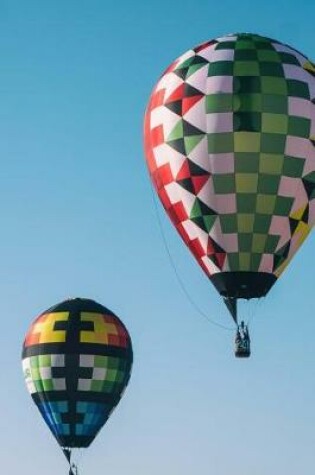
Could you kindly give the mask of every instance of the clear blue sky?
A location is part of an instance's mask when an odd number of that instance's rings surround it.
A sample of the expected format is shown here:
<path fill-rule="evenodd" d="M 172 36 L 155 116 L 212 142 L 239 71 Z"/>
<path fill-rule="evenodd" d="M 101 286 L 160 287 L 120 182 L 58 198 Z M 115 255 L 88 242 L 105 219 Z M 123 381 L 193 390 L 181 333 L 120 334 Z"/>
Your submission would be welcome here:
<path fill-rule="evenodd" d="M 67 473 L 66 462 L 26 391 L 20 366 L 20 353 L 24 335 L 35 316 L 50 306 L 70 296 L 91 297 L 109 307 L 124 320 L 133 338 L 135 357 L 133 375 L 122 402 L 82 460 L 82 474 L 135 475 L 190 475 L 194 473 L 222 475 L 310 475 L 315 463 L 315 399 L 314 236 L 310 238 L 270 294 L 257 309 L 252 325 L 253 357 L 248 361 L 237 361 L 232 354 L 233 333 L 213 327 L 194 310 L 180 288 L 168 260 L 159 232 L 142 150 L 142 124 L 144 108 L 150 92 L 159 75 L 171 61 L 191 47 L 208 39 L 235 31 L 257 32 L 293 45 L 311 58 L 315 56 L 314 0 L 267 0 L 263 2 L 222 0 L 217 2 L 173 0 L 147 1 L 80 0 L 28 1 L 6 0 L 0 4 L 0 214 L 1 218 L 0 283 L 2 334 L 0 351 L 1 361 L 1 474 L 26 475 Z M 163 226 L 178 269 L 191 296 L 210 317 L 229 326 L 227 311 L 213 288 L 163 216 Z"/>

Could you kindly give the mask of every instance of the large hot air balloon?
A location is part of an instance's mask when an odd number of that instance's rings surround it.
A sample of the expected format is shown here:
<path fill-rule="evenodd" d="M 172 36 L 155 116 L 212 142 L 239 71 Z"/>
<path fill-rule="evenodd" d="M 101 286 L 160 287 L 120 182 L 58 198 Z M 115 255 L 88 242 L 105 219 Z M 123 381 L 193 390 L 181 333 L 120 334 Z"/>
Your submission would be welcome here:
<path fill-rule="evenodd" d="M 90 445 L 120 400 L 130 378 L 133 357 L 131 340 L 127 330 L 119 318 L 106 308 L 92 300 L 76 298 L 60 303 L 41 314 L 30 327 L 23 344 L 22 362 L 26 385 L 43 418 L 62 449 L 70 465 L 70 474 L 77 474 L 77 469 L 71 461 L 71 453 L 74 448 L 85 448 Z"/>
<path fill-rule="evenodd" d="M 227 304 L 233 318 L 237 322 L 237 298 L 251 299 L 265 296 L 281 274 L 308 234 L 315 221 L 315 65 L 298 51 L 277 41 L 254 34 L 242 33 L 227 36 L 206 42 L 188 51 L 172 63 L 161 77 L 153 91 L 145 115 L 145 154 L 153 183 L 164 208 L 184 241 Z"/>

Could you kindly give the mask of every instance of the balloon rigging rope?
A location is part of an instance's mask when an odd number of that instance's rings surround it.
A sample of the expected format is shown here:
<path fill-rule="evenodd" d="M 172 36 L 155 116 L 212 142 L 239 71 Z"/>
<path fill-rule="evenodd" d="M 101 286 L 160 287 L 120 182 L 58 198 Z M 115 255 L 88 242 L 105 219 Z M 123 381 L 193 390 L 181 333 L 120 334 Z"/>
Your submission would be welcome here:
<path fill-rule="evenodd" d="M 153 185 L 151 182 L 151 191 L 153 199 L 155 211 L 157 218 L 158 223 L 160 232 L 166 253 L 168 257 L 171 266 L 177 279 L 179 285 L 182 291 L 192 306 L 196 311 L 198 313 L 211 324 L 225 330 L 230 331 L 234 331 L 234 328 L 228 327 L 217 322 L 212 319 L 198 306 L 189 293 L 181 277 L 177 268 L 174 260 L 171 253 L 164 231 L 161 218 L 159 213 L 157 201 L 153 187 Z"/>

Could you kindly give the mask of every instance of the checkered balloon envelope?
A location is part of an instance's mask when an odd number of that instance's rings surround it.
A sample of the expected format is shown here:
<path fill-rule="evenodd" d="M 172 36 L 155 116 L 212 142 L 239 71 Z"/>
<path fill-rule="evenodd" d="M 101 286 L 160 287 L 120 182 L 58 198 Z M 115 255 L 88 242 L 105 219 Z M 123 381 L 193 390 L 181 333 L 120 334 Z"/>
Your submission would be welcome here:
<path fill-rule="evenodd" d="M 235 301 L 239 298 L 259 298 L 267 293 L 288 264 L 314 225 L 315 213 L 315 68 L 313 63 L 297 50 L 278 41 L 254 34 L 242 33 L 211 40 L 188 51 L 173 62 L 162 75 L 151 95 L 145 115 L 144 133 L 146 158 L 152 181 L 166 211 L 180 235 L 204 271 L 228 304 L 232 317 L 236 319 Z"/>
<path fill-rule="evenodd" d="M 22 356 L 22 364 L 27 388 L 45 421 L 70 462 L 71 449 L 89 446 L 120 400 L 130 378 L 133 356 L 131 339 L 122 321 L 108 309 L 92 300 L 76 298 L 58 304 L 41 314 L 30 327 L 24 342 Z"/>

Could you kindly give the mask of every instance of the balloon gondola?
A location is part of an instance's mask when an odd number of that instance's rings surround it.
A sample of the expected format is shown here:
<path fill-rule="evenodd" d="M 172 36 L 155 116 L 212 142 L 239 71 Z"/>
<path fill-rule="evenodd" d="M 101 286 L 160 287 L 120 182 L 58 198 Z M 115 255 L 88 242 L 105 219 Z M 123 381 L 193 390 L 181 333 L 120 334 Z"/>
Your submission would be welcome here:
<path fill-rule="evenodd" d="M 173 62 L 161 76 L 152 93 L 145 113 L 144 132 L 145 153 L 152 182 L 163 206 L 179 234 L 223 299 L 233 319 L 238 327 L 237 303 L 239 299 L 254 299 L 266 296 L 307 236 L 315 222 L 315 65 L 297 50 L 276 40 L 249 33 L 237 33 L 208 41 L 188 51 Z"/>

